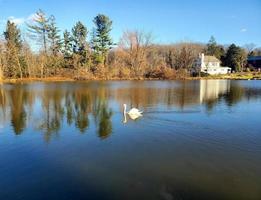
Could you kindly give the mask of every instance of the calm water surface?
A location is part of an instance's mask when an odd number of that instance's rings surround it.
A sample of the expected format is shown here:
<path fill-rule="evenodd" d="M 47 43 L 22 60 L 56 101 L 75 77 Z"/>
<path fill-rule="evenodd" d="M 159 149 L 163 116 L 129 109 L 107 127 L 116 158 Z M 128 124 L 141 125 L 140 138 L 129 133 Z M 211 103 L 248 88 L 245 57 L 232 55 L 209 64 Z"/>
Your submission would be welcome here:
<path fill-rule="evenodd" d="M 84 199 L 147 199 L 151 200 L 156 199 L 234 199 L 261 200 L 261 81 L 241 81 L 209 80 L 207 81 L 187 81 L 103 82 L 8 84 L 0 85 L 0 200 L 38 200 L 57 199 L 61 200 Z M 129 107 L 137 107 L 144 111 L 144 116 L 135 122 L 128 118 L 127 124 L 123 122 L 122 106 L 125 102 Z"/>

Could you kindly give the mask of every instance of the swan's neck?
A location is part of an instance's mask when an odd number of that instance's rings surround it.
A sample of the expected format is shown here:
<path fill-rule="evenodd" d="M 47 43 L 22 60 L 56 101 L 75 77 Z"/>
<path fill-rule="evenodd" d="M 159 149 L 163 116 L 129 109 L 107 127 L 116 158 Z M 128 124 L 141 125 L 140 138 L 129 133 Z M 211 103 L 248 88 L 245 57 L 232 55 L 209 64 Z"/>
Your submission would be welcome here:
<path fill-rule="evenodd" d="M 124 105 L 124 114 L 128 113 L 127 112 L 127 107 L 128 106 Z"/>

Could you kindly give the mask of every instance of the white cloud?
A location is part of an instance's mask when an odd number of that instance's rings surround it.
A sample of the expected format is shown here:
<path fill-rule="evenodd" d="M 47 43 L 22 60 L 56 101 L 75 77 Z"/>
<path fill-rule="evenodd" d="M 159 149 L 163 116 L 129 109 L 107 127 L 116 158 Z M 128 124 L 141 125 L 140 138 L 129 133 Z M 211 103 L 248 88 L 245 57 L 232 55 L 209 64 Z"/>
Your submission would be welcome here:
<path fill-rule="evenodd" d="M 22 25 L 28 22 L 29 23 L 33 21 L 37 18 L 36 13 L 33 13 L 27 17 L 20 17 L 10 16 L 6 19 L 0 19 L 0 27 L 4 27 L 6 24 L 8 20 L 17 25 Z M 0 1 L 1 3 L 1 0 Z"/>
<path fill-rule="evenodd" d="M 9 20 L 13 23 L 17 25 L 20 25 L 24 23 L 25 21 L 25 19 L 23 18 L 17 18 L 13 16 L 9 16 L 11 17 L 8 17 L 8 21 Z"/>
<path fill-rule="evenodd" d="M 247 32 L 247 29 L 246 28 L 242 28 L 240 31 L 240 32 L 244 33 L 242 32 Z"/>

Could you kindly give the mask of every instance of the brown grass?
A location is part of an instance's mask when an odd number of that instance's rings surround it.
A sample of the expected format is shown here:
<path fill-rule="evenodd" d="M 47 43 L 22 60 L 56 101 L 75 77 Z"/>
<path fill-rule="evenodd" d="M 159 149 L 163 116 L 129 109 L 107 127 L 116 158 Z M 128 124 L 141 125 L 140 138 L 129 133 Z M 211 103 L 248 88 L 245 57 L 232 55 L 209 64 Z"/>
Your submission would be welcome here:
<path fill-rule="evenodd" d="M 201 77 L 192 77 L 188 76 L 185 72 L 176 72 L 167 68 L 165 69 L 157 69 L 149 72 L 146 76 L 147 77 L 134 77 L 130 75 L 128 70 L 124 69 L 120 77 L 118 73 L 118 72 L 114 74 L 114 72 L 112 76 L 102 76 L 96 77 L 90 74 L 78 74 L 80 75 L 73 77 L 75 78 L 63 77 L 59 76 L 59 77 L 34 78 L 10 79 L 3 79 L 5 80 L 0 79 L 0 83 L 13 83 L 36 82 L 57 82 L 70 81 L 74 81 L 105 80 L 158 80 L 179 80 L 183 79 L 190 80 L 195 80 L 214 79 L 218 79 L 241 80 L 248 80 L 250 79 L 261 80 L 261 73 L 259 72 L 243 72 L 226 75 L 221 75 Z"/>

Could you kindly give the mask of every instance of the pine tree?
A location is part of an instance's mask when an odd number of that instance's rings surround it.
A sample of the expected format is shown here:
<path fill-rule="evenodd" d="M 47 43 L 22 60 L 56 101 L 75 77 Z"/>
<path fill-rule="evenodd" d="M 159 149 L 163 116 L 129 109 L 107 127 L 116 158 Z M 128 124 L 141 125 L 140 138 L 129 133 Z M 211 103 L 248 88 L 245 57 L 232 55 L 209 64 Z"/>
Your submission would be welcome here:
<path fill-rule="evenodd" d="M 226 65 L 232 68 L 232 70 L 237 71 L 242 71 L 246 61 L 246 54 L 243 49 L 239 47 L 234 44 L 231 44 L 228 49 L 226 54 L 225 61 Z"/>
<path fill-rule="evenodd" d="M 48 35 L 48 39 L 50 40 L 50 48 L 53 56 L 57 56 L 57 54 L 61 51 L 62 43 L 59 33 L 60 32 L 56 24 L 55 17 L 52 15 L 49 20 L 50 20 Z"/>
<path fill-rule="evenodd" d="M 73 64 L 74 68 L 78 68 L 83 66 L 88 67 L 89 67 L 88 60 L 89 62 L 87 55 L 88 57 L 88 51 L 87 36 L 88 32 L 86 27 L 80 21 L 75 24 L 75 25 L 72 29 L 72 40 L 73 58 Z"/>
<path fill-rule="evenodd" d="M 68 58 L 70 58 L 71 57 L 73 52 L 72 48 L 73 46 L 72 41 L 73 43 L 71 35 L 69 31 L 65 30 L 63 34 L 63 49 L 62 51 L 65 59 Z"/>
<path fill-rule="evenodd" d="M 213 56 L 215 54 L 217 45 L 216 41 L 214 37 L 215 36 L 211 36 L 211 37 L 207 45 L 207 50 L 206 51 L 208 55 L 212 55 Z"/>
<path fill-rule="evenodd" d="M 17 71 L 19 71 L 20 78 L 24 77 L 23 76 L 22 68 L 21 65 L 20 61 L 21 55 L 22 43 L 20 29 L 13 23 L 8 20 L 7 22 L 6 29 L 4 33 L 4 35 L 6 42 L 6 49 L 7 67 L 8 67 L 7 72 L 10 77 L 16 76 Z"/>
<path fill-rule="evenodd" d="M 21 34 L 20 31 L 16 25 L 12 22 L 8 20 L 7 23 L 6 27 L 6 31 L 4 33 L 5 38 L 7 42 L 7 47 L 15 47 L 19 50 L 21 50 L 22 46 Z"/>
<path fill-rule="evenodd" d="M 112 29 L 112 21 L 107 16 L 100 14 L 96 16 L 93 21 L 95 25 L 95 28 L 93 32 L 91 44 L 92 49 L 94 53 L 94 58 L 95 62 L 105 65 L 107 56 L 109 51 L 112 47 L 113 43 L 111 37 L 110 38 L 110 33 Z"/>
<path fill-rule="evenodd" d="M 37 11 L 33 19 L 33 24 L 27 24 L 29 32 L 31 33 L 31 38 L 36 39 L 43 47 L 45 54 L 47 54 L 48 42 L 49 23 L 49 20 L 45 13 L 41 10 L 40 10 L 38 11 Z"/>
<path fill-rule="evenodd" d="M 87 34 L 88 32 L 86 27 L 79 21 L 79 23 L 78 21 L 74 27 L 73 26 L 72 32 L 73 48 L 73 52 L 82 56 L 85 56 L 87 52 L 87 41 L 86 43 Z"/>
<path fill-rule="evenodd" d="M 223 58 L 221 57 L 224 56 L 225 52 L 223 47 L 217 44 L 216 40 L 215 40 L 214 36 L 211 36 L 211 37 L 207 45 L 207 47 L 205 51 L 206 54 L 209 55 L 214 56 L 219 59 Z"/>

